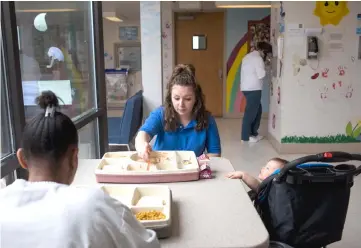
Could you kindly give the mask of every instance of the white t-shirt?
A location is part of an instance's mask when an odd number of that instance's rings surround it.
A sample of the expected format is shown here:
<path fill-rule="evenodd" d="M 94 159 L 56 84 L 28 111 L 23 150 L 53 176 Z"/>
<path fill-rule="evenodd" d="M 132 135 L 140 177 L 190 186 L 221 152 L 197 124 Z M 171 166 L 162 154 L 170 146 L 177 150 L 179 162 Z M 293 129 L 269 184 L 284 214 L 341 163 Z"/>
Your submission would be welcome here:
<path fill-rule="evenodd" d="M 49 182 L 38 182 L 32 183 L 19 179 L 4 189 L 0 190 L 0 240 L 1 248 L 22 248 L 26 247 L 37 248 L 159 248 L 160 246 L 154 231 L 146 230 L 126 206 L 106 194 L 100 189 L 77 188 L 66 185 Z"/>
<path fill-rule="evenodd" d="M 248 54 L 243 58 L 241 68 L 241 86 L 240 84 L 241 91 L 251 91 L 262 90 L 263 86 L 263 81 L 262 79 L 266 76 L 265 65 L 265 64 L 259 52 L 257 51 L 252 51 L 252 52 Z"/>

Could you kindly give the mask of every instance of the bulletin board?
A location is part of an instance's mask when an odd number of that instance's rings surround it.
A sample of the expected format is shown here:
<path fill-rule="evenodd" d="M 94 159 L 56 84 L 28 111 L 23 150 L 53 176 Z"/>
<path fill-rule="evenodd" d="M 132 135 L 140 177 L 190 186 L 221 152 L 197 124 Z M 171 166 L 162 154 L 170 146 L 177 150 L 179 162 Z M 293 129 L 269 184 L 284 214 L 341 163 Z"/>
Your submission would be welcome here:
<path fill-rule="evenodd" d="M 141 70 L 141 46 L 140 42 L 132 42 L 128 44 L 126 43 L 116 43 L 114 46 L 114 54 L 115 64 L 116 68 L 120 68 L 122 66 L 127 66 L 130 70 L 137 71 Z"/>
<path fill-rule="evenodd" d="M 254 50 L 255 46 L 258 42 L 263 41 L 269 43 L 270 43 L 270 19 L 268 18 L 264 20 L 254 21 L 248 21 L 248 52 L 250 52 Z"/>
<path fill-rule="evenodd" d="M 135 26 L 124 26 L 119 28 L 119 39 L 122 41 L 135 41 L 139 40 L 139 27 Z"/>

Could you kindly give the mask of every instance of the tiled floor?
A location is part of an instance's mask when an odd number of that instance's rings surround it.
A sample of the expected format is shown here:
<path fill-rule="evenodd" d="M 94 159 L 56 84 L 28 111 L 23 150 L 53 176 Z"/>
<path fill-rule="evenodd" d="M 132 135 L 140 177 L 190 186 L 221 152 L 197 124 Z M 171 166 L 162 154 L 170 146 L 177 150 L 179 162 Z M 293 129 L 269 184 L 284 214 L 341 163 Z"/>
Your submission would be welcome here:
<path fill-rule="evenodd" d="M 217 122 L 221 137 L 222 149 L 222 156 L 228 158 L 232 163 L 236 171 L 237 170 L 243 170 L 257 176 L 260 168 L 263 165 L 271 158 L 277 156 L 290 160 L 300 157 L 301 155 L 281 155 L 277 153 L 266 139 L 252 145 L 241 143 L 241 137 L 240 133 L 241 127 L 241 120 L 237 119 L 218 119 Z M 343 234 L 343 239 L 339 242 L 329 246 L 331 248 L 361 248 L 361 175 L 355 179 L 355 184 L 353 187 L 348 212 L 347 218 Z M 266 121 L 261 125 L 260 134 L 267 135 L 267 128 Z"/>

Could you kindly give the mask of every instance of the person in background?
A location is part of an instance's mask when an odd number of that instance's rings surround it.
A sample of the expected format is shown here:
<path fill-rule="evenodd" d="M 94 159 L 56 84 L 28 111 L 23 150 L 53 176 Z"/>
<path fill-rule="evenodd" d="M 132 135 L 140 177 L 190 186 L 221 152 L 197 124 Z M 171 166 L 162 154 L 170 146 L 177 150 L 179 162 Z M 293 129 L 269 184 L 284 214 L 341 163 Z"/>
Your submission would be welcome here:
<path fill-rule="evenodd" d="M 57 110 L 59 104 L 55 93 L 48 91 L 43 93 L 37 99 L 37 103 L 44 111 L 32 119 L 26 126 L 24 131 L 22 148 L 17 151 L 17 155 L 20 165 L 29 171 L 29 180 L 18 179 L 13 183 L 0 191 L 0 208 L 1 248 L 21 248 L 26 247 L 49 248 L 86 248 L 90 247 L 113 248 L 159 248 L 160 246 L 154 231 L 147 230 L 136 219 L 128 207 L 108 195 L 98 188 L 84 188 L 70 187 L 78 167 L 78 135 L 77 130 L 70 118 Z"/>
<path fill-rule="evenodd" d="M 227 177 L 231 179 L 241 179 L 252 191 L 257 192 L 262 181 L 284 167 L 288 162 L 288 161 L 281 158 L 276 157 L 269 160 L 266 165 L 262 167 L 259 174 L 257 179 L 246 172 L 242 171 L 237 171 L 231 172 L 227 174 Z"/>
<path fill-rule="evenodd" d="M 173 73 L 167 86 L 167 93 L 164 106 L 158 108 L 151 112 L 149 117 L 148 117 L 138 133 L 135 140 L 135 146 L 139 156 L 148 161 L 152 148 L 157 151 L 166 150 L 183 150 L 194 151 L 197 157 L 206 152 L 209 156 L 221 156 L 221 147 L 219 134 L 216 122 L 210 113 L 205 109 L 204 96 L 201 88 L 197 83 L 191 66 L 180 64 L 174 68 Z M 157 136 L 155 143 L 153 148 L 149 143 L 154 136 Z"/>
<path fill-rule="evenodd" d="M 242 142 L 257 142 L 263 138 L 258 132 L 260 125 L 262 114 L 261 95 L 262 97 L 263 80 L 266 75 L 265 65 L 265 61 L 268 53 L 272 53 L 272 46 L 266 42 L 257 42 L 256 49 L 245 56 L 242 61 L 241 70 L 241 83 L 240 87 L 242 92 L 246 99 L 246 106 L 243 118 L 242 129 Z"/>

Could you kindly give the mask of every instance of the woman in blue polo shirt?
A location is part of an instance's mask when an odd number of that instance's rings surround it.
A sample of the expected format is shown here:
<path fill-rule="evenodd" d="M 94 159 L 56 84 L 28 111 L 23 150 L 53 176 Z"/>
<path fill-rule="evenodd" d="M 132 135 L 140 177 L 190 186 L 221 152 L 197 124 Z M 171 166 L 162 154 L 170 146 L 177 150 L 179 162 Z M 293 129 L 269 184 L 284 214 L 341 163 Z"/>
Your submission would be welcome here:
<path fill-rule="evenodd" d="M 167 87 L 167 93 L 164 106 L 155 109 L 146 120 L 144 124 L 140 129 L 135 140 L 136 149 L 141 157 L 148 160 L 149 154 L 152 149 L 149 143 L 152 138 L 157 135 L 153 150 L 187 150 L 194 151 L 197 157 L 206 152 L 210 156 L 221 156 L 221 150 L 220 139 L 216 122 L 209 112 L 205 109 L 204 98 L 201 87 L 196 83 L 193 66 L 180 64 L 175 67 Z"/>

